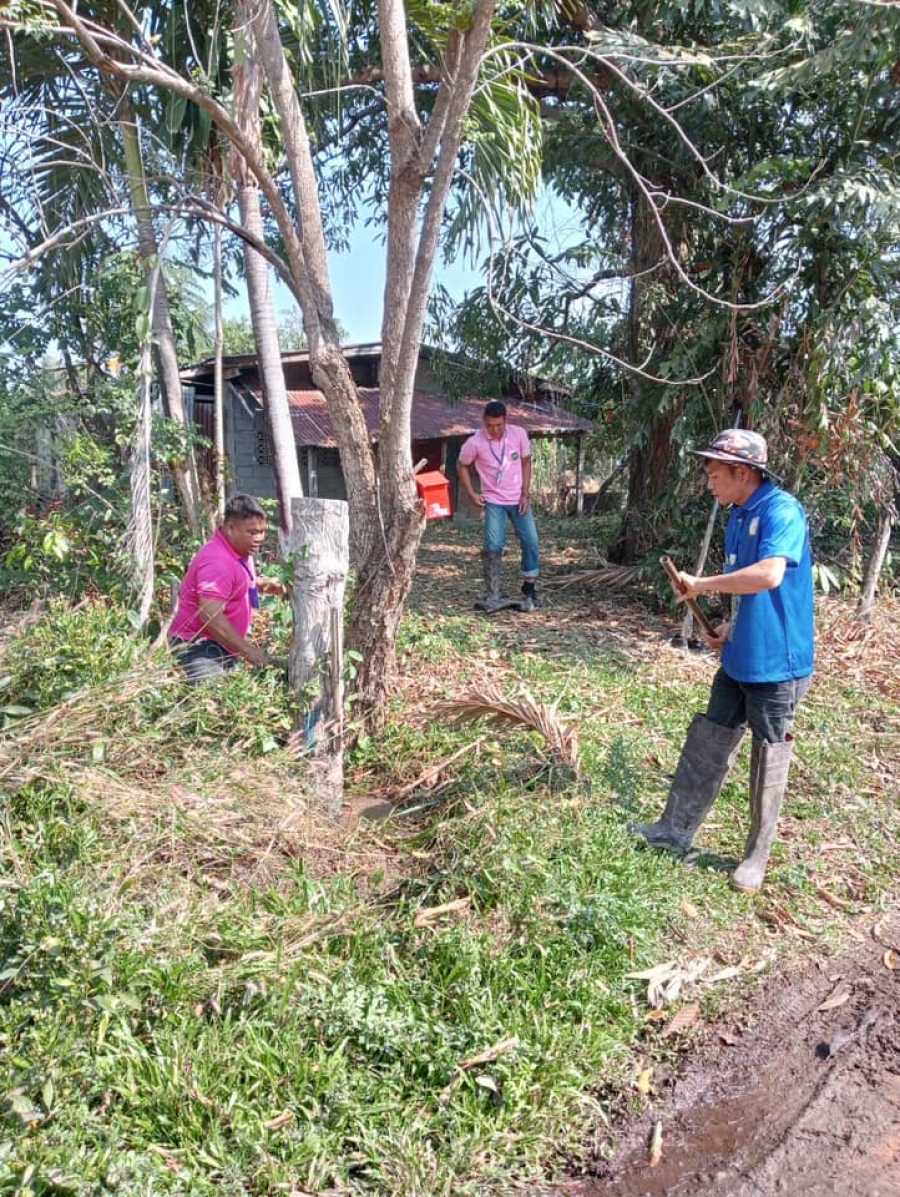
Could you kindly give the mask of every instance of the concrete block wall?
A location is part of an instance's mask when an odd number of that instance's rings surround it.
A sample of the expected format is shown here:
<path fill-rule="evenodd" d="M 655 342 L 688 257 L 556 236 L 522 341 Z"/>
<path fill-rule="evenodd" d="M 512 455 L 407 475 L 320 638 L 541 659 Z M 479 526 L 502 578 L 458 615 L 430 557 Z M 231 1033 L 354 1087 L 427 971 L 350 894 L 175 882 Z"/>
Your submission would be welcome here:
<path fill-rule="evenodd" d="M 263 412 L 250 416 L 240 399 L 231 404 L 231 442 L 229 455 L 231 467 L 231 489 L 259 498 L 272 499 L 276 497 L 274 474 L 270 463 L 258 461 L 258 446 L 261 435 L 264 443 L 268 443 Z"/>

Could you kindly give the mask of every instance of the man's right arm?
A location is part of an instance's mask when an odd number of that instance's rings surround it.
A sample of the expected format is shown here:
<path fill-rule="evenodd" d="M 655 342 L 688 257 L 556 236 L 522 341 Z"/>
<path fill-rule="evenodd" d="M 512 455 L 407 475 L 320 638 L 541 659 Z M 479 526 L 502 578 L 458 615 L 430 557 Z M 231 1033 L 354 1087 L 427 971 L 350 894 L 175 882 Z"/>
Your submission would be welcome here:
<path fill-rule="evenodd" d="M 483 496 L 475 491 L 472 483 L 469 465 L 459 460 L 457 464 L 457 473 L 459 480 L 462 485 L 464 490 L 472 504 L 477 507 L 482 507 L 486 504 Z"/>
<path fill-rule="evenodd" d="M 680 571 L 682 587 L 676 594 L 678 599 L 691 598 L 712 593 L 722 593 L 734 595 L 751 595 L 778 588 L 782 582 L 787 564 L 785 558 L 780 556 L 766 558 L 725 574 L 700 577 Z"/>

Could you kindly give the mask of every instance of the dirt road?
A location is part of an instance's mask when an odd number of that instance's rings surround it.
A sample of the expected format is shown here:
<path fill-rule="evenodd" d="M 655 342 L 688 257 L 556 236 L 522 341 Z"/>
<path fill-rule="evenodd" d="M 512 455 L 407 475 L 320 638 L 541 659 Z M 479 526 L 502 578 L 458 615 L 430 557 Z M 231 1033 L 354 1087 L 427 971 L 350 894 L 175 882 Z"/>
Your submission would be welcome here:
<path fill-rule="evenodd" d="M 583 1197 L 760 1197 L 784 1193 L 797 1197 L 900 1197 L 900 917 L 896 914 L 862 930 L 854 951 L 838 957 L 813 956 L 774 978 L 723 1024 L 710 1028 L 701 1042 L 685 1056 L 683 1069 L 664 1083 L 644 1114 L 620 1129 L 619 1147 L 611 1161 L 598 1164 L 596 1176 L 559 1191 Z M 654 1166 L 649 1163 L 648 1148 L 656 1122 L 662 1128 L 662 1156 Z"/>

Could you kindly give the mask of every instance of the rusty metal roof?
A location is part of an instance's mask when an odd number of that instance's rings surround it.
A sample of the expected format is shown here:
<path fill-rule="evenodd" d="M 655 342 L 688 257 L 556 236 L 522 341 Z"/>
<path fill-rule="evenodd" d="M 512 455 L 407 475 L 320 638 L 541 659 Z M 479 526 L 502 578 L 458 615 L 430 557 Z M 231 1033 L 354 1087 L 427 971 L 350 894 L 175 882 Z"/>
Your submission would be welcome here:
<path fill-rule="evenodd" d="M 484 398 L 471 398 L 453 402 L 439 392 L 416 391 L 412 402 L 411 440 L 415 441 L 437 440 L 470 435 L 482 426 Z M 296 443 L 300 446 L 332 448 L 337 444 L 333 425 L 324 396 L 317 390 L 292 390 L 287 393 Z M 530 437 L 555 436 L 593 431 L 596 425 L 550 404 L 530 404 L 504 399 L 508 421 L 524 428 Z M 373 442 L 378 440 L 380 389 L 361 387 L 359 393 L 364 409 L 367 427 Z M 256 379 L 244 380 L 241 389 L 249 392 L 257 403 L 263 404 L 261 389 Z"/>

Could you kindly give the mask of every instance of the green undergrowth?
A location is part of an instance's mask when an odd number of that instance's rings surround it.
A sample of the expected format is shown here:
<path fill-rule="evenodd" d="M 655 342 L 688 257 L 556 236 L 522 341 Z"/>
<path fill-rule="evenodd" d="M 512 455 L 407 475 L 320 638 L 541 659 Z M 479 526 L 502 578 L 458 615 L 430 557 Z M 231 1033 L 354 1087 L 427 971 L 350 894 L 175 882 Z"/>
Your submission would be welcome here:
<path fill-rule="evenodd" d="M 405 683 L 383 735 L 360 741 L 346 762 L 350 801 L 402 795 L 389 819 L 345 828 L 305 817 L 303 768 L 278 747 L 293 712 L 279 680 L 240 670 L 219 687 L 188 691 L 160 659 L 137 649 L 109 609 L 62 614 L 6 655 L 10 705 L 41 707 L 37 716 L 14 718 L 0 744 L 0 1057 L 0 1194 L 371 1194 L 380 1197 L 459 1197 L 539 1190 L 541 1179 L 589 1166 L 613 1145 L 615 1116 L 653 1103 L 634 1089 L 639 1069 L 678 1053 L 704 1018 L 712 1018 L 783 958 L 839 943 L 841 927 L 891 901 L 898 814 L 888 790 L 872 782 L 872 757 L 883 749 L 865 690 L 824 681 L 805 704 L 790 810 L 764 894 L 752 899 L 730 892 L 726 876 L 746 833 L 743 756 L 688 865 L 634 846 L 625 824 L 659 809 L 689 716 L 706 698 L 706 664 L 628 652 L 628 636 L 594 641 L 562 617 L 543 641 L 533 625 L 409 612 L 400 642 Z M 579 730 L 580 774 L 561 766 L 538 731 L 431 717 L 415 693 L 457 693 L 489 670 L 510 701 L 527 694 Z M 52 678 L 33 676 L 50 649 L 67 667 L 56 706 Z M 671 1017 L 695 1001 L 700 1011 L 682 1033 L 666 1034 Z M 666 965 L 667 992 L 653 994 L 646 971 Z M 99 661 L 91 652 L 91 621 L 110 638 Z M 439 785 L 414 782 L 444 760 Z"/>

